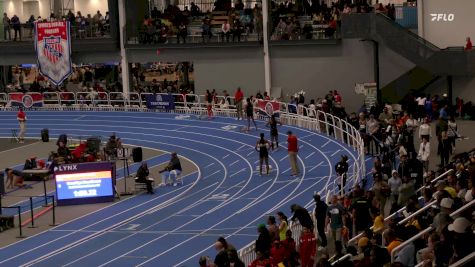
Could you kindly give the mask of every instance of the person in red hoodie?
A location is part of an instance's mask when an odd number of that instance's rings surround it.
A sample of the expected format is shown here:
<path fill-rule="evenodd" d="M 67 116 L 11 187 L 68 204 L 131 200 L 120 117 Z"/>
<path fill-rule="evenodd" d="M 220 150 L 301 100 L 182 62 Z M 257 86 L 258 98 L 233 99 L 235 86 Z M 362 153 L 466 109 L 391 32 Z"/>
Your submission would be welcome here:
<path fill-rule="evenodd" d="M 303 227 L 303 231 L 300 237 L 299 244 L 300 242 L 300 251 L 301 267 L 311 267 L 313 266 L 316 255 L 316 246 L 317 248 L 316 239 L 314 233 L 309 229 L 305 227 Z"/>
<path fill-rule="evenodd" d="M 285 257 L 284 255 L 285 266 L 292 266 L 290 267 L 296 266 L 296 262 L 295 260 L 297 252 L 296 251 L 296 243 L 294 239 L 292 238 L 292 234 L 291 230 L 287 230 L 286 234 L 286 238 L 285 240 L 281 242 L 281 244 L 285 249 Z"/>
<path fill-rule="evenodd" d="M 284 246 L 282 246 L 280 241 L 279 240 L 275 240 L 271 249 L 270 254 L 270 258 L 274 266 L 278 266 L 279 263 L 283 263 L 285 259 L 286 254 L 286 250 Z"/>
<path fill-rule="evenodd" d="M 259 251 L 255 254 L 257 255 L 257 259 L 250 263 L 248 267 L 272 267 L 272 264 L 270 259 L 266 258 L 264 254 Z"/>

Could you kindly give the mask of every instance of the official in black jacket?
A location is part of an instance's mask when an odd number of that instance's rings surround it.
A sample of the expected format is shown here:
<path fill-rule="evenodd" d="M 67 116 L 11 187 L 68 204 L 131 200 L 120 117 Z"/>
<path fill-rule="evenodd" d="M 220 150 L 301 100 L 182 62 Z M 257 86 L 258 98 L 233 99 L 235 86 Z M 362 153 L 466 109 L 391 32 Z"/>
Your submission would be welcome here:
<path fill-rule="evenodd" d="M 339 190 L 342 190 L 342 186 L 344 189 L 344 187 L 346 183 L 348 168 L 349 168 L 348 165 L 347 160 L 348 162 L 348 158 L 346 155 L 342 155 L 341 158 L 340 162 L 338 162 L 335 166 L 335 170 L 338 175 L 337 179 L 339 180 L 337 182 L 339 186 Z M 343 185 L 341 185 L 341 181 L 343 177 Z"/>
<path fill-rule="evenodd" d="M 317 194 L 315 196 L 314 194 L 315 208 L 315 214 L 317 226 L 318 233 L 322 242 L 321 243 L 321 247 L 326 247 L 327 243 L 327 241 L 325 231 L 325 223 L 328 206 L 325 202 L 321 200 L 321 196 Z"/>
<path fill-rule="evenodd" d="M 302 226 L 312 230 L 314 229 L 314 225 L 312 219 L 310 215 L 306 209 L 296 204 L 292 204 L 291 206 L 291 210 L 293 214 L 291 218 L 289 219 L 294 222 L 298 218 L 299 222 Z"/>

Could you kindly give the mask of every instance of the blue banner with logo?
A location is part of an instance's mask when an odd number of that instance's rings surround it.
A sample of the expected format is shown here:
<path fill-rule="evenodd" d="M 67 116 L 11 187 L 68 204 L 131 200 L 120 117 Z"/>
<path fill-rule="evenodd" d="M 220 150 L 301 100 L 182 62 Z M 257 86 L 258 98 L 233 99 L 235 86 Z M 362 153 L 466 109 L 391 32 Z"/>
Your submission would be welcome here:
<path fill-rule="evenodd" d="M 152 94 L 150 95 L 146 95 L 146 99 L 147 108 L 150 109 L 172 110 L 175 108 L 174 96 L 170 94 Z"/>

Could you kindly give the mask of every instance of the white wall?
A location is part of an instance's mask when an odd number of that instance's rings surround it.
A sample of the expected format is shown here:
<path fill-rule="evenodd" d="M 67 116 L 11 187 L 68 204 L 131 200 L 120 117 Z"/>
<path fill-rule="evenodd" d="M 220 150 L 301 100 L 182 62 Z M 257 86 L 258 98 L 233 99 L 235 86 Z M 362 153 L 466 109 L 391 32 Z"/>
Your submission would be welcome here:
<path fill-rule="evenodd" d="M 99 9 L 100 12 L 104 17 L 107 10 L 108 12 L 108 1 L 106 0 L 74 0 L 74 6 L 75 12 L 80 11 L 81 11 L 82 15 L 85 16 L 90 13 L 93 17 Z"/>
<path fill-rule="evenodd" d="M 475 9 L 475 0 L 417 0 L 418 9 L 419 31 L 419 35 L 441 48 L 444 48 L 452 46 L 464 46 L 466 37 L 470 37 L 475 40 L 475 16 L 473 12 Z M 444 18 L 433 20 L 432 14 L 453 14 L 454 18 L 453 21 L 444 21 Z"/>

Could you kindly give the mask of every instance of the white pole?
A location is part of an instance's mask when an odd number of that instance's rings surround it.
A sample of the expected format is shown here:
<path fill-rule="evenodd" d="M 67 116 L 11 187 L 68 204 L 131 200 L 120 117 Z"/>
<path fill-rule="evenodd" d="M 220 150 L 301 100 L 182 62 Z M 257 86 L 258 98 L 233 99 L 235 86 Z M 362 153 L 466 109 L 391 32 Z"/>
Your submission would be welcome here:
<path fill-rule="evenodd" d="M 270 61 L 269 46 L 269 42 L 268 25 L 269 17 L 268 10 L 269 12 L 268 4 L 268 0 L 262 0 L 262 4 L 263 34 L 262 39 L 263 37 L 264 58 L 265 86 L 265 90 L 270 97 L 271 95 L 271 70 Z"/>
<path fill-rule="evenodd" d="M 129 72 L 129 68 L 125 46 L 125 31 L 126 23 L 125 0 L 118 0 L 119 22 L 120 45 L 121 51 L 121 59 L 122 79 L 123 93 L 125 99 L 129 99 L 130 87 L 129 89 L 130 84 L 129 80 L 130 76 Z"/>

